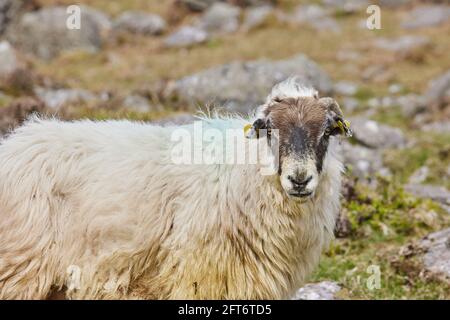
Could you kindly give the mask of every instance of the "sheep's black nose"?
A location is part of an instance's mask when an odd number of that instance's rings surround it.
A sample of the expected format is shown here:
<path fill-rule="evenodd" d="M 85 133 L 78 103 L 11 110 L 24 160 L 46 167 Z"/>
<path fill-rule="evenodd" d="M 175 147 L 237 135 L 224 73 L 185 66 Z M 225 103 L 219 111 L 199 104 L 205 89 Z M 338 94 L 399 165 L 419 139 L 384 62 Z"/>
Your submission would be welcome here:
<path fill-rule="evenodd" d="M 309 176 L 305 179 L 301 179 L 298 177 L 288 176 L 289 181 L 291 181 L 293 185 L 294 188 L 298 190 L 304 190 L 307 184 L 311 181 L 312 177 L 313 176 Z"/>

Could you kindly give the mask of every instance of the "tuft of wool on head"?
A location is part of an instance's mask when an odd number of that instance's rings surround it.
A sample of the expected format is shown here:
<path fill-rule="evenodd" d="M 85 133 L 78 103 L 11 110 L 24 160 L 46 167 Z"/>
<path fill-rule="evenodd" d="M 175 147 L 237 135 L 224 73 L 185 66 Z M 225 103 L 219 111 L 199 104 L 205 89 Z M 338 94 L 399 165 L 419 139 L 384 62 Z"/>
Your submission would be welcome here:
<path fill-rule="evenodd" d="M 318 97 L 318 91 L 313 88 L 302 85 L 297 77 L 291 77 L 280 83 L 274 86 L 271 92 L 267 98 L 266 103 L 270 103 L 272 101 L 276 99 L 292 98 L 309 97 Z"/>

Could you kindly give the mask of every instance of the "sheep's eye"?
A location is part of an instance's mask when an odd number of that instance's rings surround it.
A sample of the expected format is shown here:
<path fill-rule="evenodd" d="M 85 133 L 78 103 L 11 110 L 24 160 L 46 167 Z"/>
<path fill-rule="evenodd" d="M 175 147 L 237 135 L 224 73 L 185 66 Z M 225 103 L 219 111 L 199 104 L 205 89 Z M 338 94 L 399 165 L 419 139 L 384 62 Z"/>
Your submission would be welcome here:
<path fill-rule="evenodd" d="M 327 127 L 325 130 L 324 134 L 327 136 L 331 135 L 332 131 L 330 127 Z"/>

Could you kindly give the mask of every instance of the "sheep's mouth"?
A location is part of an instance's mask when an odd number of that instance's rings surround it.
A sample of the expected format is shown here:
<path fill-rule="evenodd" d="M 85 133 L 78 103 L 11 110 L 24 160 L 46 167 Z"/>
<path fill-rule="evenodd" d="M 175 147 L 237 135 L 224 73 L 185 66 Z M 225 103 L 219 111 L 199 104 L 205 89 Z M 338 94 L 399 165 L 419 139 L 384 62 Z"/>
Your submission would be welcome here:
<path fill-rule="evenodd" d="M 309 197 L 314 193 L 311 191 L 304 192 L 300 192 L 292 191 L 294 192 L 289 192 L 288 194 L 293 197 L 300 198 L 305 198 Z"/>

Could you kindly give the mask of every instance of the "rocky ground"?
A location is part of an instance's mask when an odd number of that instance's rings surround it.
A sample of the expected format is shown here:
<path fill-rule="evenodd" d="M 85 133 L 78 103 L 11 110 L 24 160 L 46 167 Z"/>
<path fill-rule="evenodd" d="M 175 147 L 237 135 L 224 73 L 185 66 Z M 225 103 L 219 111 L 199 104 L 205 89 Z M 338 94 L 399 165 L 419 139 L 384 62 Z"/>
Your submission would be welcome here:
<path fill-rule="evenodd" d="M 200 105 L 220 106 L 220 110 L 248 113 L 259 104 L 274 84 L 295 74 L 305 83 L 316 87 L 322 94 L 335 96 L 352 122 L 355 137 L 341 146 L 347 165 L 342 212 L 336 228 L 336 239 L 324 257 L 310 284 L 298 291 L 296 299 L 424 299 L 450 298 L 450 105 L 450 8 L 446 1 L 384 0 L 375 1 L 381 8 L 382 30 L 366 29 L 368 0 L 317 1 L 285 0 L 182 0 L 78 1 L 82 6 L 82 30 L 67 30 L 66 25 L 68 0 L 0 0 L 0 134 L 6 134 L 31 113 L 39 112 L 67 119 L 90 118 L 94 119 L 125 118 L 162 123 L 188 123 Z M 374 274 L 380 270 L 380 283 L 374 287 Z"/>

